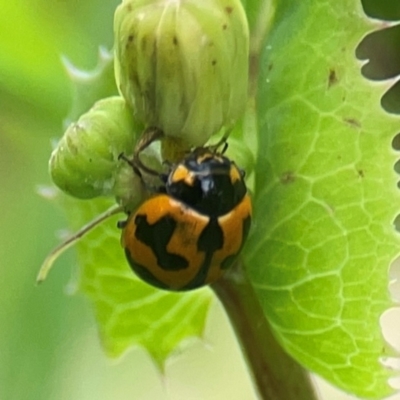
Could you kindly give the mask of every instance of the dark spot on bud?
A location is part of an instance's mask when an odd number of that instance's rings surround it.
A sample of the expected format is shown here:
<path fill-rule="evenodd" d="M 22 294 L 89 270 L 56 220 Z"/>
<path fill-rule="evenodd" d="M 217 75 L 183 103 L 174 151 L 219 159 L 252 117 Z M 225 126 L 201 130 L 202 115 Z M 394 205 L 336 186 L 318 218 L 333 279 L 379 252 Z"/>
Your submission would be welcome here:
<path fill-rule="evenodd" d="M 148 38 L 145 35 L 142 39 L 141 44 L 141 50 L 144 51 L 145 51 L 147 43 Z"/>
<path fill-rule="evenodd" d="M 127 42 L 125 46 L 126 49 L 129 49 L 130 46 L 134 40 L 134 35 L 129 35 L 127 39 Z"/>
<path fill-rule="evenodd" d="M 214 67 L 217 63 L 217 61 L 216 60 L 212 60 L 212 63 L 211 63 Z"/>
<path fill-rule="evenodd" d="M 267 68 L 268 68 L 268 71 L 271 71 L 273 68 L 273 63 L 270 63 Z"/>
<path fill-rule="evenodd" d="M 130 4 L 128 4 L 127 7 L 126 6 L 128 12 L 131 12 L 132 10 L 132 5 Z"/>
<path fill-rule="evenodd" d="M 137 214 L 134 221 L 136 226 L 135 235 L 136 239 L 149 247 L 156 257 L 159 268 L 165 271 L 177 271 L 188 268 L 189 264 L 188 260 L 178 254 L 172 253 L 169 252 L 167 246 L 170 241 L 173 234 L 177 227 L 177 221 L 171 216 L 167 214 L 152 224 L 148 223 L 146 215 Z M 135 269 L 136 272 L 141 276 L 140 272 L 145 272 Z M 133 261 L 130 266 L 135 266 Z"/>
<path fill-rule="evenodd" d="M 231 14 L 233 11 L 233 7 L 226 7 L 225 10 L 227 14 Z"/>
<path fill-rule="evenodd" d="M 361 169 L 357 171 L 360 178 L 364 178 L 365 175 L 363 170 Z"/>
<path fill-rule="evenodd" d="M 338 78 L 335 70 L 334 69 L 330 69 L 329 73 L 328 82 L 328 89 L 332 87 L 334 85 L 338 83 Z"/>
<path fill-rule="evenodd" d="M 293 172 L 292 171 L 288 171 L 284 173 L 283 173 L 280 178 L 280 182 L 283 184 L 289 184 L 294 182 L 296 178 Z"/>
<path fill-rule="evenodd" d="M 178 45 L 178 40 L 176 36 L 174 36 L 173 39 L 173 43 L 174 45 Z"/>
<path fill-rule="evenodd" d="M 129 74 L 129 80 L 133 83 L 138 87 L 141 87 L 138 75 L 137 74 L 134 70 L 131 70 Z"/>
<path fill-rule="evenodd" d="M 227 24 L 223 24 L 222 27 L 223 30 L 226 30 L 227 28 Z"/>

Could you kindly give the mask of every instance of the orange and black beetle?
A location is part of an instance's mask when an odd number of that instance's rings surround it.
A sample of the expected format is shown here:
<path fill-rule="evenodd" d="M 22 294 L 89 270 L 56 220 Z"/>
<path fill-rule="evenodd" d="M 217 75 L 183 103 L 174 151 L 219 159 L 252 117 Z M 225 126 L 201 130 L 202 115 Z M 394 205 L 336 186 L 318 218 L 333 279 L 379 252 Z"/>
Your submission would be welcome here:
<path fill-rule="evenodd" d="M 182 291 L 198 288 L 216 281 L 233 262 L 238 255 L 247 237 L 251 222 L 252 207 L 244 180 L 244 174 L 235 163 L 221 153 L 206 147 L 201 147 L 194 150 L 180 162 L 172 166 L 165 177 L 162 189 L 144 202 L 128 219 L 123 225 L 122 242 L 129 263 L 136 274 L 151 285 L 167 290 Z"/>

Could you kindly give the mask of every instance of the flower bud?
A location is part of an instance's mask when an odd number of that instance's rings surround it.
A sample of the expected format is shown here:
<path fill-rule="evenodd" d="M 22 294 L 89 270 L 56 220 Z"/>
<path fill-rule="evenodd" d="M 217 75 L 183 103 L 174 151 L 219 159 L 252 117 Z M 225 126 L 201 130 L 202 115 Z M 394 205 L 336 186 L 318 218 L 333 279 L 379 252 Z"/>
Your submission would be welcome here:
<path fill-rule="evenodd" d="M 115 37 L 115 68 L 117 84 L 121 94 L 133 109 L 139 120 L 147 126 L 155 126 L 164 131 L 164 135 L 182 139 L 193 146 L 201 146 L 215 133 L 224 127 L 229 130 L 244 111 L 247 100 L 248 72 L 248 26 L 245 14 L 240 0 L 125 0 L 116 10 L 114 23 Z"/>
<path fill-rule="evenodd" d="M 53 152 L 49 163 L 50 173 L 54 183 L 62 190 L 68 194 L 78 198 L 87 199 L 103 195 L 113 195 L 116 178 L 121 162 L 118 158 L 121 153 L 131 154 L 138 136 L 143 128 L 134 121 L 132 112 L 122 97 L 111 97 L 99 101 L 86 113 L 81 116 L 78 121 L 69 126 Z"/>

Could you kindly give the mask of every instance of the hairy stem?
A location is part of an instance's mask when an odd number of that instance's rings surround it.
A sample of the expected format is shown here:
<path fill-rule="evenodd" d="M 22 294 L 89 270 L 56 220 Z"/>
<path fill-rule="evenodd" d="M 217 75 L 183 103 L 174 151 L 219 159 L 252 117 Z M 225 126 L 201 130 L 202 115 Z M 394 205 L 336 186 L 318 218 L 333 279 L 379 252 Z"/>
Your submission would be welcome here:
<path fill-rule="evenodd" d="M 290 399 L 303 400 L 317 400 L 317 396 L 311 383 L 307 372 L 293 359 L 284 351 L 273 335 L 252 287 L 249 281 L 242 275 L 238 280 L 236 276 L 231 276 L 220 280 L 212 286 L 214 291 L 223 305 L 228 315 L 248 365 L 251 371 L 261 399 L 266 400 L 286 400 Z"/>

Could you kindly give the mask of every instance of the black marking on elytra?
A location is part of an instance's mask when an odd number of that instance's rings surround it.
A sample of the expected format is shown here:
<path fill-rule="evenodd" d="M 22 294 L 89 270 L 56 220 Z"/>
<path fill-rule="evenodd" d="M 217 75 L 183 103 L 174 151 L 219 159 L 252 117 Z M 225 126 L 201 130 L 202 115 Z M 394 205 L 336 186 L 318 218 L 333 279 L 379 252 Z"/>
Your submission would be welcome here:
<path fill-rule="evenodd" d="M 127 258 L 130 265 L 133 271 L 144 281 L 156 287 L 163 289 L 170 289 L 169 287 L 159 280 L 146 268 L 141 265 L 137 264 L 131 257 L 131 255 L 128 249 L 125 249 L 126 258 Z"/>
<path fill-rule="evenodd" d="M 198 251 L 214 253 L 217 250 L 223 248 L 224 241 L 223 232 L 216 218 L 210 218 L 208 223 L 201 233 L 199 237 L 197 245 Z"/>
<path fill-rule="evenodd" d="M 179 255 L 170 253 L 167 250 L 167 246 L 178 224 L 172 216 L 166 215 L 153 224 L 148 224 L 146 215 L 138 214 L 135 218 L 135 223 L 137 227 L 135 234 L 136 239 L 140 241 L 152 249 L 157 259 L 158 266 L 167 271 L 176 271 L 187 268 L 189 266 L 189 262 L 183 257 Z"/>
<path fill-rule="evenodd" d="M 205 281 L 206 281 L 211 264 L 211 262 L 214 252 L 222 248 L 224 239 L 222 230 L 216 218 L 210 218 L 209 222 L 203 230 L 198 240 L 197 248 L 199 252 L 204 252 L 205 254 L 204 262 L 203 263 L 195 277 L 182 289 L 184 290 L 188 290 L 197 288 L 204 285 Z"/>

